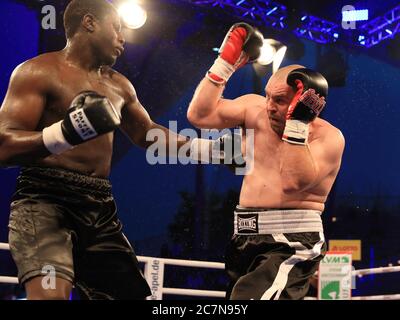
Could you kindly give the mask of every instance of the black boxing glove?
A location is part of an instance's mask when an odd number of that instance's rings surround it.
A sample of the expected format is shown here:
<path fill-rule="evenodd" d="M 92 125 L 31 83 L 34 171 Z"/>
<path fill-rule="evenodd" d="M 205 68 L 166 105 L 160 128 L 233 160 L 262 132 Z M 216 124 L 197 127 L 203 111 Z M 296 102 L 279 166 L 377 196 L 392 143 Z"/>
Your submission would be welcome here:
<path fill-rule="evenodd" d="M 328 92 L 328 84 L 326 79 L 319 73 L 310 69 L 304 68 L 299 68 L 290 72 L 287 78 L 287 84 L 294 88 L 296 93 L 288 109 L 286 117 L 286 123 L 282 139 L 287 142 L 294 144 L 304 145 L 307 144 L 309 131 L 309 123 L 311 122 L 318 116 L 325 106 Z"/>
<path fill-rule="evenodd" d="M 120 122 L 120 116 L 110 101 L 106 97 L 102 96 L 95 92 L 91 91 L 84 91 L 74 98 L 69 109 L 67 110 L 67 114 L 64 119 L 44 129 L 42 134 L 44 144 L 49 151 L 54 154 L 59 154 L 73 148 L 74 146 L 95 138 L 103 134 L 111 132 L 119 126 Z"/>
<path fill-rule="evenodd" d="M 219 56 L 214 63 L 206 75 L 208 79 L 217 84 L 225 84 L 236 70 L 244 65 L 248 62 L 252 62 L 258 59 L 263 42 L 263 35 L 249 24 L 241 22 L 233 25 L 228 32 L 219 50 Z"/>

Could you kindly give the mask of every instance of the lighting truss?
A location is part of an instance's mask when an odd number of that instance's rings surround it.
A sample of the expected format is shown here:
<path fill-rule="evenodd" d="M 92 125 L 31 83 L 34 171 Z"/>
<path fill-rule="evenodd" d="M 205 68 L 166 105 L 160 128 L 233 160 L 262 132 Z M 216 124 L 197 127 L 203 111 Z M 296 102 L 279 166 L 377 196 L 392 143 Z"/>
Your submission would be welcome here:
<path fill-rule="evenodd" d="M 236 17 L 247 20 L 252 20 L 266 26 L 281 30 L 287 29 L 287 22 L 288 12 L 286 7 L 274 1 L 258 0 L 182 0 L 195 5 L 216 7 L 224 9 L 229 14 Z M 295 30 L 295 34 L 301 37 L 320 43 L 336 42 L 338 34 L 337 32 L 338 25 L 323 19 L 312 16 L 308 16 L 300 21 L 299 22 L 300 26 Z"/>
<path fill-rule="evenodd" d="M 309 39 L 318 43 L 329 43 L 336 42 L 339 36 L 339 26 L 332 22 L 313 16 L 308 16 L 306 15 L 301 18 L 301 25 L 294 30 L 294 32 L 297 36 Z"/>
<path fill-rule="evenodd" d="M 357 40 L 359 44 L 368 48 L 376 45 L 382 41 L 389 38 L 393 38 L 396 34 L 400 32 L 400 5 L 387 12 L 385 15 L 376 18 L 371 21 L 364 24 L 360 29 L 360 34 Z"/>
<path fill-rule="evenodd" d="M 200 6 L 208 6 L 221 8 L 228 14 L 239 18 L 245 21 L 249 21 L 277 29 L 284 30 L 289 28 L 288 21 L 288 9 L 283 5 L 276 1 L 260 0 L 178 0 Z M 377 44 L 386 39 L 393 38 L 396 34 L 400 32 L 400 5 L 399 5 L 383 15 L 363 24 L 350 31 L 356 36 L 354 37 L 344 37 L 343 41 L 350 42 L 350 45 L 357 46 L 362 46 L 369 48 Z M 343 31 L 340 24 L 334 23 L 318 17 L 309 15 L 303 15 L 298 22 L 297 26 L 293 32 L 298 36 L 304 38 L 323 44 L 336 42 L 340 38 Z"/>
<path fill-rule="evenodd" d="M 226 13 L 239 18 L 256 22 L 273 28 L 282 30 L 286 28 L 285 19 L 287 16 L 287 10 L 285 6 L 274 1 L 248 0 L 182 0 L 191 3 L 195 5 L 216 7 L 224 9 Z"/>

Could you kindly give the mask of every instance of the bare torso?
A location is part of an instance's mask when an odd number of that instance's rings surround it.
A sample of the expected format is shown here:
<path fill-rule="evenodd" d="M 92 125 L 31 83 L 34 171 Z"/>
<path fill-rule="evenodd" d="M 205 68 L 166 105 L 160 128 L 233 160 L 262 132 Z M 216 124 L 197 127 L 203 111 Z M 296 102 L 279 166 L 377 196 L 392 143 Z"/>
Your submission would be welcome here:
<path fill-rule="evenodd" d="M 246 175 L 243 182 L 240 195 L 240 206 L 246 207 L 265 208 L 285 208 L 308 209 L 323 211 L 325 202 L 339 169 L 335 170 L 316 185 L 304 191 L 290 194 L 283 192 L 280 166 L 281 150 L 284 142 L 281 139 L 271 128 L 265 105 L 265 98 L 253 95 L 248 104 L 252 106 L 246 109 L 246 114 L 245 129 L 254 129 L 254 158 L 253 169 L 250 174 Z M 324 135 L 337 129 L 324 120 L 318 118 L 311 124 L 309 140 L 310 145 L 314 140 L 322 138 Z M 242 148 L 245 149 L 244 145 L 246 141 L 244 138 Z"/>
<path fill-rule="evenodd" d="M 105 96 L 111 101 L 119 113 L 125 103 L 123 89 L 119 86 L 116 78 L 117 74 L 110 68 L 104 67 L 98 72 L 94 71 L 90 73 L 68 62 L 61 51 L 45 54 L 36 58 L 43 60 L 39 63 L 48 69 L 48 75 L 51 80 L 50 85 L 46 99 L 46 106 L 38 125 L 36 131 L 42 130 L 43 128 L 63 119 L 72 101 L 80 92 L 88 90 L 94 91 Z M 75 147 L 75 148 L 60 155 L 52 155 L 46 158 L 39 160 L 34 163 L 36 165 L 69 169 L 93 176 L 100 177 L 105 177 L 109 176 L 112 155 L 113 139 L 113 133 L 110 133 Z"/>

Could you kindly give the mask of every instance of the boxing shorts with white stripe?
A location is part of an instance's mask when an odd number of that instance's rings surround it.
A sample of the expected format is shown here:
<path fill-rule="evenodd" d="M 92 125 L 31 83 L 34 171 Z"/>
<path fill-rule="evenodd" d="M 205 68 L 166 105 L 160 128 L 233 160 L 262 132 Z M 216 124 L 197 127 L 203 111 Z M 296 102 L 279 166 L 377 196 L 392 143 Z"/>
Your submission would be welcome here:
<path fill-rule="evenodd" d="M 299 300 L 305 297 L 309 288 L 309 280 L 318 269 L 319 264 L 326 252 L 326 248 L 320 212 L 315 210 L 279 209 L 266 209 L 237 207 L 235 211 L 234 234 L 226 253 L 226 270 L 230 278 L 230 283 L 227 293 L 227 298 L 234 300 Z"/>

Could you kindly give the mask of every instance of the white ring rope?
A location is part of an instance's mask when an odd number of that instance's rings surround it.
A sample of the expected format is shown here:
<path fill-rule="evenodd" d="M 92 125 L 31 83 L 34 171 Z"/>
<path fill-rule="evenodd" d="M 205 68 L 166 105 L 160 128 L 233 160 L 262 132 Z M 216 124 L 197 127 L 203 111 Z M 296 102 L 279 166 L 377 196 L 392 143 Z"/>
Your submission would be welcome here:
<path fill-rule="evenodd" d="M 173 288 L 163 288 L 163 294 L 167 294 L 183 296 L 187 296 L 208 297 L 214 297 L 223 298 L 226 296 L 226 292 L 224 291 L 201 290 L 195 289 L 196 290 L 191 289 Z"/>
<path fill-rule="evenodd" d="M 18 284 L 19 282 L 18 283 L 18 279 L 17 277 L 1 276 L 0 277 L 0 283 L 9 284 Z"/>
<path fill-rule="evenodd" d="M 186 267 L 196 267 L 203 268 L 220 269 L 224 269 L 225 267 L 224 263 L 214 262 L 203 261 L 193 260 L 170 259 L 168 258 L 157 258 L 145 256 L 139 256 L 137 257 L 140 262 L 147 262 L 151 261 L 155 259 L 159 260 L 165 264 Z"/>
<path fill-rule="evenodd" d="M 353 271 L 352 272 L 353 275 L 361 276 L 365 275 L 376 274 L 389 273 L 396 272 L 400 272 L 400 266 L 393 266 L 389 267 L 383 267 L 368 269 L 361 269 Z"/>
<path fill-rule="evenodd" d="M 366 296 L 352 297 L 351 300 L 400 300 L 400 294 L 393 294 L 391 295 L 384 295 Z"/>
<path fill-rule="evenodd" d="M 390 295 L 384 295 L 366 296 L 354 296 L 349 300 L 400 300 L 400 294 L 392 294 Z M 304 300 L 319 300 L 315 297 L 305 297 Z"/>
<path fill-rule="evenodd" d="M 137 257 L 140 262 L 147 263 L 156 259 L 162 262 L 166 265 L 172 265 L 184 267 L 196 267 L 200 268 L 223 269 L 225 268 L 224 263 L 193 260 L 187 260 L 164 258 L 156 258 L 145 256 L 139 256 Z M 177 288 L 163 288 L 163 293 L 166 294 L 187 296 L 210 297 L 225 298 L 225 291 L 202 290 Z M 360 277 L 364 275 L 378 274 L 400 272 L 400 266 L 393 266 L 391 267 L 383 267 L 367 269 L 361 269 L 352 271 L 352 274 Z M 400 300 L 400 294 L 393 294 L 391 295 L 361 296 L 357 297 L 352 297 L 351 300 Z M 14 284 L 18 284 L 18 277 L 0 276 L 0 283 Z M 9 243 L 0 243 L 0 250 L 10 250 Z M 307 300 L 315 300 L 308 296 Z"/>
<path fill-rule="evenodd" d="M 8 243 L 0 243 L 0 250 L 10 250 L 9 245 Z"/>

